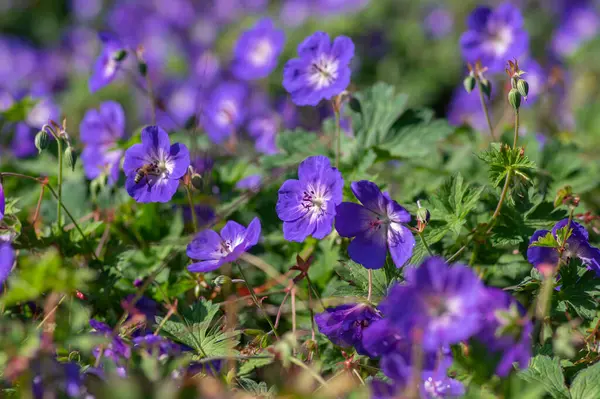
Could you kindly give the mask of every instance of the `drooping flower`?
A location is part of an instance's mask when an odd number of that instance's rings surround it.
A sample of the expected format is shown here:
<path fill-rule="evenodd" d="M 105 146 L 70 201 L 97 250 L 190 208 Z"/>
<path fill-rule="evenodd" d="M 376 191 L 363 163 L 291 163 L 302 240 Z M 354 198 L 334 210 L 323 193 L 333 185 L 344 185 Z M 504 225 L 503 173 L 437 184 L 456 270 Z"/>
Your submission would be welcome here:
<path fill-rule="evenodd" d="M 527 52 L 529 43 L 528 35 L 523 26 L 523 18 L 518 8 L 509 3 L 503 3 L 494 9 L 486 6 L 477 7 L 469 16 L 467 20 L 468 30 L 460 37 L 460 44 L 464 61 L 472 63 L 479 61 L 492 72 L 498 72 L 503 70 L 506 60 L 519 57 Z"/>
<path fill-rule="evenodd" d="M 126 188 L 129 194 L 138 202 L 168 202 L 173 196 L 177 190 L 180 178 L 186 173 L 190 164 L 189 152 L 185 145 L 178 143 L 171 144 L 167 133 L 161 128 L 157 126 L 147 126 L 141 132 L 141 144 L 135 144 L 126 151 L 123 168 L 127 177 Z"/>
<path fill-rule="evenodd" d="M 483 285 L 472 269 L 462 265 L 448 266 L 442 258 L 430 257 L 424 261 L 420 267 L 407 269 L 405 273 L 407 282 L 404 286 L 398 284 L 391 288 L 387 297 L 379 307 L 392 324 L 398 327 L 406 337 L 412 337 L 416 332 L 422 331 L 422 344 L 426 351 L 435 350 L 440 347 L 450 345 L 469 338 L 480 329 L 480 320 L 478 304 L 482 295 Z M 410 306 L 398 306 L 398 304 L 410 304 Z"/>
<path fill-rule="evenodd" d="M 369 355 L 362 345 L 363 330 L 375 321 L 379 320 L 381 317 L 371 306 L 365 303 L 360 303 L 356 304 L 346 304 L 327 309 L 322 313 L 315 315 L 315 320 L 320 332 L 328 337 L 330 341 L 339 346 L 344 347 L 354 347 L 359 354 L 364 355 Z"/>
<path fill-rule="evenodd" d="M 254 218 L 247 228 L 233 221 L 228 221 L 219 234 L 212 230 L 204 230 L 198 233 L 187 247 L 187 255 L 192 259 L 198 261 L 188 266 L 188 270 L 192 272 L 207 272 L 215 270 L 224 264 L 235 261 L 243 253 L 258 243 L 261 230 L 261 225 L 258 218 Z"/>
<path fill-rule="evenodd" d="M 253 80 L 263 78 L 267 76 L 274 70 L 277 65 L 278 58 L 283 48 L 285 37 L 283 30 L 276 29 L 272 20 L 268 18 L 263 18 L 256 23 L 252 28 L 242 33 L 235 46 L 231 69 L 235 77 L 242 80 Z"/>
<path fill-rule="evenodd" d="M 93 93 L 112 82 L 120 68 L 120 65 L 123 59 L 118 59 L 122 57 L 122 51 L 125 51 L 125 47 L 119 39 L 114 35 L 106 32 L 102 32 L 98 34 L 103 46 L 102 51 L 95 64 L 89 80 L 89 90 Z"/>
<path fill-rule="evenodd" d="M 0 241 L 0 285 L 4 283 L 8 277 L 12 269 L 15 259 L 15 252 L 10 242 Z"/>
<path fill-rule="evenodd" d="M 340 204 L 342 200 L 343 179 L 341 173 L 336 168 L 332 167 L 328 158 L 324 156 L 313 156 L 306 158 L 298 167 L 298 180 L 290 179 L 283 183 L 278 192 L 278 200 L 276 206 L 277 215 L 283 222 L 283 231 L 285 240 L 302 242 L 310 235 L 318 239 L 322 239 L 330 233 L 336 212 L 336 206 Z"/>
<path fill-rule="evenodd" d="M 203 125 L 210 139 L 217 144 L 221 143 L 235 132 L 237 128 L 241 125 L 245 117 L 244 102 L 247 95 L 246 87 L 239 83 L 227 82 L 220 84 L 214 88 L 208 102 L 204 108 L 202 114 Z"/>
<path fill-rule="evenodd" d="M 411 218 L 407 210 L 380 191 L 376 184 L 365 180 L 351 183 L 352 192 L 362 204 L 343 202 L 336 209 L 335 226 L 338 233 L 343 237 L 354 237 L 348 248 L 348 253 L 351 259 L 369 269 L 376 269 L 384 266 L 388 248 L 396 267 L 401 268 L 411 256 L 415 242 L 412 232 L 404 224 L 409 222 Z"/>
<path fill-rule="evenodd" d="M 80 140 L 87 145 L 104 145 L 113 144 L 124 136 L 125 130 L 125 114 L 123 108 L 118 102 L 112 101 L 107 101 L 100 104 L 99 109 L 91 109 L 86 112 L 79 126 Z"/>
<path fill-rule="evenodd" d="M 560 25 L 556 30 L 552 39 L 551 47 L 555 54 L 564 57 L 570 56 L 576 52 L 579 47 L 587 41 L 596 37 L 600 28 L 600 18 L 594 6 L 585 2 L 576 1 L 574 2 L 568 2 L 569 5 L 567 9 L 563 11 Z"/>
<path fill-rule="evenodd" d="M 479 341 L 485 345 L 487 350 L 500 355 L 496 368 L 496 373 L 501 377 L 506 377 L 513 369 L 513 364 L 517 363 L 520 368 L 526 368 L 532 355 L 532 338 L 533 324 L 525 315 L 525 310 L 513 297 L 503 290 L 495 288 L 485 288 L 480 304 L 481 323 L 482 327 L 475 337 Z"/>
<path fill-rule="evenodd" d="M 316 105 L 323 99 L 329 99 L 341 93 L 346 89 L 350 82 L 351 71 L 349 65 L 354 55 L 354 45 L 351 39 L 345 36 L 340 36 L 335 39 L 332 46 L 329 34 L 322 32 L 317 32 L 304 40 L 298 47 L 299 58 L 289 60 L 284 67 L 283 87 L 291 94 L 292 101 L 298 105 Z"/>
<path fill-rule="evenodd" d="M 600 249 L 594 247 L 589 244 L 589 236 L 587 230 L 577 222 L 571 221 L 570 228 L 572 233 L 567 240 L 562 257 L 565 260 L 575 257 L 579 258 L 589 269 L 594 271 L 599 278 L 600 276 Z M 560 261 L 559 256 L 557 248 L 530 246 L 540 238 L 545 236 L 550 232 L 547 230 L 538 230 L 532 235 L 527 252 L 527 258 L 529 262 L 537 268 L 544 264 L 556 267 Z M 558 236 L 558 231 L 567 226 L 568 219 L 563 219 L 555 224 L 551 232 L 555 239 L 563 238 Z"/>

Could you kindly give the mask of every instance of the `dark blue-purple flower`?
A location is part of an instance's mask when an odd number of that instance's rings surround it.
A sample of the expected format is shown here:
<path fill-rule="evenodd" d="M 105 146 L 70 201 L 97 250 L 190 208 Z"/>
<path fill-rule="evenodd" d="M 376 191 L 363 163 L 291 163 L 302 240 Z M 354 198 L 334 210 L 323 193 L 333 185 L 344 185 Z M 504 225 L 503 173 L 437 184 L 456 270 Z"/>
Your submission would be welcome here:
<path fill-rule="evenodd" d="M 99 109 L 89 109 L 85 114 L 79 126 L 80 140 L 87 145 L 102 145 L 113 144 L 124 136 L 125 130 L 125 114 L 123 108 L 118 102 L 112 101 L 107 101 L 100 104 Z"/>
<path fill-rule="evenodd" d="M 555 54 L 565 57 L 570 56 L 576 52 L 579 47 L 587 41 L 596 37 L 600 28 L 600 18 L 593 4 L 584 4 L 588 2 L 578 2 L 574 1 L 563 13 L 560 25 L 556 30 L 552 39 L 551 47 Z"/>
<path fill-rule="evenodd" d="M 202 112 L 202 119 L 203 125 L 210 139 L 217 144 L 221 143 L 233 134 L 239 128 L 243 121 L 245 116 L 244 101 L 247 95 L 247 90 L 245 86 L 238 83 L 227 82 L 221 84 L 214 88 L 208 102 Z"/>
<path fill-rule="evenodd" d="M 118 59 L 121 51 L 125 51 L 125 47 L 121 41 L 114 35 L 103 31 L 99 36 L 103 46 L 101 54 L 96 61 L 91 75 L 89 81 L 89 89 L 92 93 L 109 84 L 115 77 L 120 68 L 121 60 Z"/>
<path fill-rule="evenodd" d="M 424 261 L 419 268 L 410 268 L 405 271 L 406 285 L 397 284 L 391 288 L 387 297 L 379 307 L 392 324 L 397 326 L 404 336 L 412 338 L 415 333 L 422 332 L 422 345 L 426 351 L 453 344 L 469 338 L 480 330 L 480 314 L 478 306 L 479 301 L 483 294 L 483 285 L 473 270 L 463 265 L 455 265 L 451 267 L 442 258 L 430 257 Z"/>
<path fill-rule="evenodd" d="M 530 319 L 526 317 L 525 309 L 508 293 L 498 288 L 486 288 L 480 303 L 481 329 L 474 338 L 484 344 L 489 351 L 500 355 L 500 359 L 496 367 L 496 373 L 501 377 L 506 377 L 513 369 L 515 362 L 521 368 L 526 368 L 532 355 L 532 337 L 533 325 Z"/>
<path fill-rule="evenodd" d="M 340 204 L 343 198 L 342 190 L 344 182 L 341 174 L 338 169 L 332 167 L 328 158 L 324 156 L 313 156 L 306 158 L 298 167 L 298 180 L 292 179 L 285 181 L 278 191 L 278 200 L 276 206 L 277 215 L 283 222 L 283 228 L 284 238 L 289 241 L 302 242 L 310 235 L 320 240 L 330 233 L 336 213 L 336 206 Z"/>
<path fill-rule="evenodd" d="M 411 256 L 415 242 L 414 237 L 409 228 L 404 225 L 410 221 L 411 217 L 407 210 L 380 191 L 376 184 L 365 180 L 351 183 L 352 192 L 362 204 L 347 202 L 342 203 L 336 208 L 335 227 L 341 237 L 354 237 L 348 248 L 348 253 L 351 259 L 370 269 L 376 269 L 384 266 L 388 247 L 396 267 L 401 268 Z"/>
<path fill-rule="evenodd" d="M 277 29 L 271 19 L 267 18 L 263 18 L 256 23 L 252 28 L 242 33 L 235 45 L 234 52 L 234 57 L 232 61 L 231 70 L 235 77 L 242 80 L 253 80 L 263 78 L 267 76 L 274 70 L 277 65 L 278 58 L 283 48 L 285 37 L 283 30 Z"/>
<path fill-rule="evenodd" d="M 365 303 L 358 304 L 346 304 L 326 309 L 323 313 L 315 314 L 315 321 L 321 333 L 325 335 L 335 344 L 342 347 L 354 347 L 359 354 L 364 355 L 369 355 L 363 346 L 362 341 L 364 329 L 377 320 L 381 319 L 381 316 L 369 305 Z"/>
<path fill-rule="evenodd" d="M 219 234 L 212 230 L 204 230 L 198 233 L 187 247 L 187 255 L 196 262 L 188 266 L 188 270 L 192 272 L 209 272 L 215 270 L 225 263 L 233 262 L 238 259 L 240 255 L 258 243 L 261 231 L 261 225 L 258 218 L 254 218 L 247 228 L 233 221 L 228 221 Z"/>
<path fill-rule="evenodd" d="M 180 178 L 186 173 L 190 164 L 189 152 L 185 145 L 178 143 L 170 144 L 169 136 L 163 129 L 157 126 L 147 126 L 141 132 L 141 144 L 135 144 L 126 151 L 123 168 L 127 177 L 126 184 L 127 193 L 138 202 L 168 202 L 173 196 L 177 190 Z"/>
<path fill-rule="evenodd" d="M 324 99 L 328 100 L 344 91 L 350 83 L 351 72 L 349 64 L 354 55 L 354 45 L 351 39 L 345 36 L 336 37 L 332 45 L 329 35 L 323 32 L 317 32 L 304 40 L 298 47 L 299 58 L 292 59 L 287 62 L 284 68 L 283 86 L 291 95 L 292 101 L 298 105 L 310 105 L 314 106 Z"/>
<path fill-rule="evenodd" d="M 15 252 L 10 242 L 0 241 L 0 285 L 4 283 L 8 277 L 12 269 L 15 259 Z"/>
<path fill-rule="evenodd" d="M 562 256 L 564 260 L 576 257 L 580 259 L 584 265 L 595 272 L 597 276 L 600 276 L 600 249 L 590 245 L 588 241 L 589 238 L 587 230 L 577 222 L 571 221 L 571 233 L 566 242 Z M 548 247 L 532 246 L 531 244 L 535 242 L 540 238 L 545 236 L 551 231 L 545 230 L 538 230 L 532 235 L 527 253 L 527 258 L 529 262 L 537 268 L 543 265 L 549 265 L 556 267 L 559 262 L 559 253 L 556 248 Z M 558 231 L 567 225 L 569 219 L 563 219 L 555 224 L 551 232 L 555 239 L 562 239 L 562 231 L 559 238 Z"/>
<path fill-rule="evenodd" d="M 492 72 L 502 71 L 508 59 L 517 58 L 524 54 L 528 51 L 529 40 L 528 35 L 523 26 L 523 18 L 518 8 L 509 3 L 503 3 L 494 9 L 486 6 L 477 7 L 469 16 L 467 20 L 468 30 L 460 37 L 460 45 L 464 60 L 471 63 L 479 61 Z"/>

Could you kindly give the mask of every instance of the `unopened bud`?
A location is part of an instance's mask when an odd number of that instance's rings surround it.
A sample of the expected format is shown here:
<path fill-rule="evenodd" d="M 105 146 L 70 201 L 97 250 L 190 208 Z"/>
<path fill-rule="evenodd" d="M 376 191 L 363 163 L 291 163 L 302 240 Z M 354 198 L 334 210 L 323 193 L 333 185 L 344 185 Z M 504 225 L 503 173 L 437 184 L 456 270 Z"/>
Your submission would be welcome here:
<path fill-rule="evenodd" d="M 416 213 L 416 217 L 418 222 L 427 225 L 430 219 L 430 212 L 425 208 L 419 208 Z"/>
<path fill-rule="evenodd" d="M 475 78 L 471 75 L 469 75 L 464 79 L 463 83 L 464 87 L 467 92 L 467 93 L 471 93 L 472 91 L 475 87 L 476 82 Z"/>
<path fill-rule="evenodd" d="M 120 62 L 124 60 L 127 56 L 127 51 L 123 49 L 116 51 L 113 55 L 113 59 L 118 62 Z"/>
<path fill-rule="evenodd" d="M 523 97 L 527 98 L 527 96 L 529 91 L 529 87 L 528 82 L 522 79 L 519 79 L 517 83 L 517 87 L 516 87 L 518 91 Z"/>
<path fill-rule="evenodd" d="M 229 277 L 224 275 L 220 275 L 214 279 L 214 284 L 217 286 L 222 286 L 226 284 L 230 284 L 232 281 L 233 280 Z"/>
<path fill-rule="evenodd" d="M 50 139 L 48 133 L 44 130 L 40 130 L 35 137 L 35 145 L 38 150 L 39 154 L 49 146 Z"/>
<path fill-rule="evenodd" d="M 77 161 L 77 154 L 74 149 L 70 146 L 68 146 L 64 153 L 65 158 L 67 166 L 71 168 L 73 172 Z"/>
<path fill-rule="evenodd" d="M 201 190 L 203 185 L 202 184 L 203 180 L 201 175 L 196 173 L 193 173 L 191 179 L 191 183 L 194 188 L 198 190 Z"/>
<path fill-rule="evenodd" d="M 520 106 L 521 102 L 521 97 L 522 97 L 518 90 L 514 89 L 511 89 L 508 95 L 508 100 L 512 107 L 516 110 L 518 110 Z"/>
<path fill-rule="evenodd" d="M 140 74 L 142 77 L 146 77 L 148 69 L 148 68 L 147 64 L 143 61 L 139 61 L 138 65 L 138 69 Z"/>
<path fill-rule="evenodd" d="M 480 83 L 482 88 L 483 93 L 485 94 L 488 99 L 492 98 L 491 97 L 492 87 L 492 82 L 486 79 L 481 79 Z"/>

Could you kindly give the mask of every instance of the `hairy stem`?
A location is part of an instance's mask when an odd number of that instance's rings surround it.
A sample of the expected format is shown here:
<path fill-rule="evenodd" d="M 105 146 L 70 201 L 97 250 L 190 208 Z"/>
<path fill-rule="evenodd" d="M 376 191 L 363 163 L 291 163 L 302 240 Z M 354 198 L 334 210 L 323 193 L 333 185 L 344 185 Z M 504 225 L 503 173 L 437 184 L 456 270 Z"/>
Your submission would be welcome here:
<path fill-rule="evenodd" d="M 238 262 L 235 262 L 236 266 L 237 266 L 241 276 L 244 280 L 245 284 L 251 295 L 254 303 L 261 312 L 266 320 L 270 326 L 276 338 L 279 339 L 276 329 L 273 324 L 270 318 L 257 298 L 253 288 L 248 281 L 247 277 L 245 275 L 241 266 Z"/>
<path fill-rule="evenodd" d="M 197 234 L 198 230 L 198 223 L 193 202 L 192 194 L 190 189 L 189 186 L 185 185 L 186 190 L 187 194 L 187 198 L 190 209 L 194 230 Z"/>
<path fill-rule="evenodd" d="M 513 145 L 513 149 L 517 147 L 518 138 L 519 134 L 519 112 L 518 108 L 515 112 L 515 119 L 514 132 Z"/>
<path fill-rule="evenodd" d="M 371 302 L 372 294 L 372 284 L 373 286 L 372 277 L 372 269 L 368 269 L 368 292 L 367 301 L 370 302 Z"/>
<path fill-rule="evenodd" d="M 491 230 L 493 226 L 493 224 L 500 213 L 502 206 L 503 202 L 504 202 L 509 189 L 510 181 L 512 178 L 512 169 L 509 169 L 508 174 L 507 172 L 505 183 L 502 190 L 499 201 L 495 210 L 490 220 L 489 224 L 490 226 L 487 233 L 491 232 Z"/>
<path fill-rule="evenodd" d="M 430 256 L 434 256 L 434 254 L 426 241 L 426 240 L 422 232 L 418 232 L 418 234 L 425 248 Z"/>
<path fill-rule="evenodd" d="M 58 203 L 57 206 L 57 223 L 59 231 L 62 230 L 61 223 L 62 213 L 61 215 L 62 207 L 62 192 L 63 170 L 63 154 L 62 141 L 59 136 L 54 135 L 56 140 L 58 148 L 58 185 L 57 189 L 58 193 L 57 198 Z"/>
<path fill-rule="evenodd" d="M 486 102 L 485 101 L 482 85 L 479 79 L 477 81 L 479 94 L 481 105 L 485 115 L 487 123 L 492 139 L 495 140 L 494 131 Z"/>

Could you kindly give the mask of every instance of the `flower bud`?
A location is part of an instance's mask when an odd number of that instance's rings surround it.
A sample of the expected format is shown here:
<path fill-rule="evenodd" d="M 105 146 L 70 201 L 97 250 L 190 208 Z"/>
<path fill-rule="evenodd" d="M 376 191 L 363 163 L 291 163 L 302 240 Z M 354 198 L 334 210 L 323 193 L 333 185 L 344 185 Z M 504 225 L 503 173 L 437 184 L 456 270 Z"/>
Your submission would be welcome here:
<path fill-rule="evenodd" d="M 118 62 L 120 62 L 124 60 L 127 56 L 127 51 L 123 49 L 122 49 L 113 53 L 113 59 Z"/>
<path fill-rule="evenodd" d="M 202 176 L 196 173 L 194 173 L 193 175 L 192 173 L 191 183 L 194 188 L 198 190 L 202 190 L 203 182 Z"/>
<path fill-rule="evenodd" d="M 471 93 L 472 91 L 475 87 L 476 82 L 475 78 L 471 75 L 469 75 L 464 79 L 463 83 L 464 87 L 467 92 L 467 93 Z"/>
<path fill-rule="evenodd" d="M 416 217 L 417 221 L 421 224 L 428 224 L 428 223 L 430 219 L 430 212 L 425 208 L 419 208 L 416 213 Z"/>
<path fill-rule="evenodd" d="M 518 110 L 520 106 L 521 102 L 521 97 L 522 97 L 518 90 L 514 89 L 511 89 L 508 95 L 508 100 L 512 107 L 516 110 Z"/>
<path fill-rule="evenodd" d="M 215 281 L 213 281 L 216 286 L 222 286 L 226 284 L 230 284 L 232 283 L 232 279 L 229 277 L 224 275 L 220 275 L 213 280 Z"/>
<path fill-rule="evenodd" d="M 490 80 L 485 79 L 481 79 L 480 83 L 483 92 L 487 97 L 489 100 L 491 97 L 492 85 Z"/>
<path fill-rule="evenodd" d="M 519 79 L 517 83 L 517 87 L 516 87 L 518 91 L 523 97 L 527 98 L 528 93 L 529 89 L 529 85 L 528 85 L 527 81 L 523 80 L 524 79 Z"/>
<path fill-rule="evenodd" d="M 143 61 L 139 61 L 138 65 L 138 69 L 140 74 L 142 77 L 146 77 L 148 68 L 147 64 Z"/>
<path fill-rule="evenodd" d="M 50 139 L 48 133 L 44 130 L 40 130 L 35 137 L 35 145 L 38 150 L 39 154 L 49 146 Z"/>
<path fill-rule="evenodd" d="M 70 167 L 73 172 L 77 161 L 77 154 L 74 149 L 70 146 L 68 146 L 64 153 L 64 154 L 66 161 L 67 166 Z"/>

